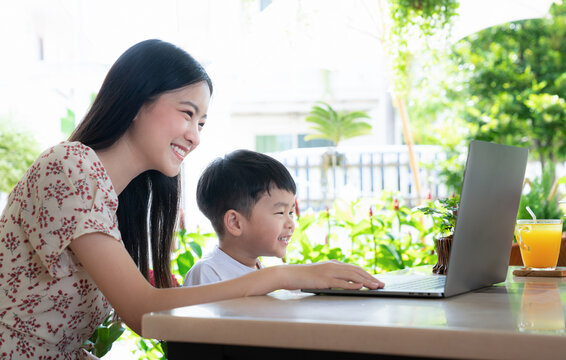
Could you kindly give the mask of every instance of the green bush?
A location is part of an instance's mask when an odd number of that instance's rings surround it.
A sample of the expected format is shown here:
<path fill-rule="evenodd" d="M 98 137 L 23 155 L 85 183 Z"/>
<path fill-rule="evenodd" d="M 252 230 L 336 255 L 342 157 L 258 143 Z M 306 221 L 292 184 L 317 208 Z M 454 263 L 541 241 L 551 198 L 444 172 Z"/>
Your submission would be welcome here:
<path fill-rule="evenodd" d="M 529 182 L 530 189 L 524 191 L 521 197 L 517 219 L 530 219 L 532 218 L 526 208 L 528 205 L 538 219 L 563 219 L 564 214 L 555 195 L 553 187 L 555 181 L 553 177 L 555 172 L 554 166 L 551 162 L 550 165 L 546 167 L 541 176 Z M 557 184 L 566 182 L 566 177 L 558 179 Z M 566 227 L 566 224 L 563 223 L 563 231 Z"/>
<path fill-rule="evenodd" d="M 32 164 L 40 153 L 39 145 L 32 135 L 28 132 L 17 128 L 7 120 L 0 120 L 0 175 L 0 192 L 5 193 L 10 193 L 14 187 L 27 170 Z"/>
<path fill-rule="evenodd" d="M 417 215 L 410 209 L 402 205 L 392 193 L 384 193 L 380 199 L 372 200 L 361 200 L 350 202 L 336 201 L 332 209 L 325 209 L 317 214 L 311 212 L 297 218 L 297 226 L 290 243 L 285 261 L 289 263 L 311 263 L 328 260 L 336 260 L 359 265 L 369 271 L 375 273 L 434 263 L 436 259 L 432 245 L 424 238 L 428 231 L 421 222 L 421 215 Z M 313 234 L 319 238 L 313 241 Z"/>

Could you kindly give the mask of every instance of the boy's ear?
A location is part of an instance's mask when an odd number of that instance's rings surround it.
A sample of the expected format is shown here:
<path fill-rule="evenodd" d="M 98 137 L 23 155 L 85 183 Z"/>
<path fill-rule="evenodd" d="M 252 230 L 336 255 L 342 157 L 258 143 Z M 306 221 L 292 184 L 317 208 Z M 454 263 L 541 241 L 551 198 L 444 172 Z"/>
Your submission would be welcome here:
<path fill-rule="evenodd" d="M 243 215 L 235 210 L 231 209 L 224 214 L 224 226 L 226 230 L 233 236 L 241 236 L 243 229 Z"/>

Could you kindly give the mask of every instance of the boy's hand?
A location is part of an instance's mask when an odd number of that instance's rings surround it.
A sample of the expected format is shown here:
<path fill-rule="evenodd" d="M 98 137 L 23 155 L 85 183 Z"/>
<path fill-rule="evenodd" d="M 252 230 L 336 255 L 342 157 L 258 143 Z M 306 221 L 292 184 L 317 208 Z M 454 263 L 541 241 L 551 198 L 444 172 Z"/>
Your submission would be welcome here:
<path fill-rule="evenodd" d="M 283 265 L 281 270 L 284 270 L 284 288 L 292 290 L 297 289 L 314 288 L 318 289 L 329 288 L 360 289 L 364 286 L 370 289 L 384 288 L 384 283 L 378 280 L 360 267 L 355 265 L 343 263 L 333 260 L 318 263 L 305 265 Z"/>

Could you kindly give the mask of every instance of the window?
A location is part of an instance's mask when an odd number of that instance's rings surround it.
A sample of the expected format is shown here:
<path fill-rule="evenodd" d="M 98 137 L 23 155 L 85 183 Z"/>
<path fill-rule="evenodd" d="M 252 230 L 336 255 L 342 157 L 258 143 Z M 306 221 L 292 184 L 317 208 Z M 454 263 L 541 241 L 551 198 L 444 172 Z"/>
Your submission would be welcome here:
<path fill-rule="evenodd" d="M 324 139 L 313 139 L 309 141 L 306 141 L 305 138 L 308 134 L 301 134 L 299 135 L 298 136 L 298 147 L 301 148 L 322 147 L 327 147 L 332 146 L 334 145 L 332 141 Z"/>
<path fill-rule="evenodd" d="M 257 135 L 256 138 L 256 151 L 261 152 L 274 152 L 281 151 L 293 148 L 293 135 Z"/>
<path fill-rule="evenodd" d="M 273 152 L 282 151 L 294 148 L 328 147 L 333 145 L 332 141 L 324 139 L 315 139 L 308 141 L 304 140 L 307 134 L 286 134 L 282 135 L 256 135 L 256 151 L 261 152 Z"/>
<path fill-rule="evenodd" d="M 272 2 L 272 0 L 260 0 L 260 11 L 266 10 L 264 9 L 267 8 Z"/>

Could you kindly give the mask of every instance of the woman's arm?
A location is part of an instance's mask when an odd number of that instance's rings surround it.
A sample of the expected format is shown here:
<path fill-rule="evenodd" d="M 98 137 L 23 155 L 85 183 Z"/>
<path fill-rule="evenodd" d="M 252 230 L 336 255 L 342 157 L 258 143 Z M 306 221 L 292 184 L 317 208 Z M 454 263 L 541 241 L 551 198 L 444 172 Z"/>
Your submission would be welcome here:
<path fill-rule="evenodd" d="M 331 261 L 312 265 L 286 265 L 271 267 L 253 272 L 239 278 L 219 283 L 194 287 L 161 289 L 154 288 L 144 278 L 123 245 L 110 236 L 100 233 L 92 233 L 80 237 L 71 241 L 70 248 L 121 318 L 133 331 L 140 334 L 142 314 L 184 306 L 253 295 L 262 295 L 278 289 L 322 288 L 337 287 L 351 289 L 357 289 L 363 286 L 373 289 L 384 285 L 358 266 Z"/>

